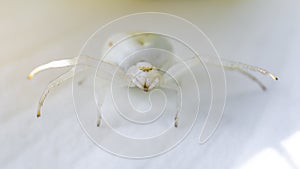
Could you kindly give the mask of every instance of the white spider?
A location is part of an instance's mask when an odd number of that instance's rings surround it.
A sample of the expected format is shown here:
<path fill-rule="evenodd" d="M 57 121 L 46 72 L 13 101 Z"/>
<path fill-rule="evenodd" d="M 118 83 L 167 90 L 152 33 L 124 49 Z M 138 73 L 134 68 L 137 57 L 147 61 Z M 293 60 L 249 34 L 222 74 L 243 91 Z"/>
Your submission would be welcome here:
<path fill-rule="evenodd" d="M 142 54 L 138 53 L 129 58 L 126 57 L 136 51 L 151 49 L 157 49 L 171 52 L 173 51 L 171 43 L 164 37 L 160 35 L 151 33 L 142 33 L 137 36 L 131 34 L 130 38 L 123 43 L 115 44 L 117 41 L 129 35 L 130 34 L 119 34 L 112 37 L 108 40 L 104 48 L 104 52 L 110 49 L 113 49 L 106 57 L 102 58 L 100 67 L 105 69 L 104 70 L 110 77 L 116 68 L 120 68 L 119 77 L 124 76 L 127 82 L 122 82 L 130 87 L 136 87 L 146 92 L 147 92 L 157 87 L 170 88 L 169 83 L 173 76 L 183 71 L 182 64 L 175 61 L 174 58 L 166 53 L 163 56 L 161 52 L 150 50 Z M 41 71 L 53 68 L 57 68 L 73 66 L 73 68 L 48 84 L 47 88 L 44 91 L 39 101 L 37 116 L 40 118 L 41 108 L 49 92 L 54 88 L 65 82 L 67 80 L 75 76 L 75 65 L 78 64 L 79 59 L 83 59 L 86 61 L 82 64 L 89 65 L 93 65 L 100 60 L 87 56 L 82 56 L 69 59 L 55 61 L 42 65 L 34 69 L 28 76 L 29 79 L 32 79 L 34 75 Z M 245 64 L 228 61 L 222 61 L 222 64 L 214 63 L 206 63 L 222 67 L 227 70 L 237 71 L 251 79 L 259 85 L 264 91 L 266 88 L 257 78 L 250 74 L 247 70 L 255 71 L 265 75 L 269 75 L 273 80 L 278 80 L 278 77 L 261 68 Z M 196 56 L 190 59 L 184 61 L 188 66 L 199 64 Z M 174 126 L 178 128 L 178 109 L 176 110 Z M 97 126 L 100 126 L 101 116 L 101 111 L 99 114 L 97 121 Z M 177 89 L 178 91 L 178 84 L 176 84 Z"/>

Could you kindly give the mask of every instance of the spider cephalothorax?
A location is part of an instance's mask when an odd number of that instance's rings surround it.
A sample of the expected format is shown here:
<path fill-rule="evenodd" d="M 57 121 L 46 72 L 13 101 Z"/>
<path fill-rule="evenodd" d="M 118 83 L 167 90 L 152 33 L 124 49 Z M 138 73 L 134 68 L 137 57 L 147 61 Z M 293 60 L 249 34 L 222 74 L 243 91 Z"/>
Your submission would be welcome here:
<path fill-rule="evenodd" d="M 147 62 L 138 62 L 138 63 L 132 66 L 128 69 L 126 73 L 128 76 L 130 80 L 130 82 L 129 86 L 131 87 L 135 87 L 135 86 L 147 92 L 157 86 L 159 86 L 160 79 L 161 75 L 158 70 L 149 63 Z"/>

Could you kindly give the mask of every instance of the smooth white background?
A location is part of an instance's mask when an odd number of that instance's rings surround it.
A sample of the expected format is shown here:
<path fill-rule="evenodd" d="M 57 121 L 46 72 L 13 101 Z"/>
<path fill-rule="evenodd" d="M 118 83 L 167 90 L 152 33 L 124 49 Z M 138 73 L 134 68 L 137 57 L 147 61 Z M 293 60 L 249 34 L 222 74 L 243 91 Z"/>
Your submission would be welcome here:
<path fill-rule="evenodd" d="M 0 91 L 0 168 L 129 168 L 202 168 L 213 169 L 226 168 L 230 169 L 263 168 L 278 168 L 293 169 L 300 168 L 300 125 L 299 92 L 298 87 L 300 83 L 298 76 L 300 60 L 300 3 L 296 0 L 253 0 L 175 1 L 132 1 L 88 1 L 84 2 L 62 1 L 0 1 Z M 235 73 L 228 74 L 228 95 L 224 116 L 220 125 L 214 136 L 204 145 L 197 144 L 197 131 L 192 132 L 190 136 L 175 149 L 164 155 L 152 159 L 136 160 L 123 159 L 107 153 L 95 146 L 87 137 L 81 129 L 75 115 L 72 101 L 71 82 L 66 84 L 50 95 L 45 104 L 42 118 L 37 120 L 35 114 L 38 98 L 48 82 L 65 70 L 53 70 L 40 75 L 31 81 L 26 79 L 27 74 L 37 65 L 57 59 L 76 56 L 87 38 L 101 26 L 112 20 L 127 14 L 147 11 L 168 12 L 185 18 L 197 25 L 211 38 L 222 58 L 229 59 L 259 66 L 278 74 L 279 82 L 273 82 L 265 77 L 257 76 L 268 85 L 268 90 L 263 92 L 249 80 Z"/>

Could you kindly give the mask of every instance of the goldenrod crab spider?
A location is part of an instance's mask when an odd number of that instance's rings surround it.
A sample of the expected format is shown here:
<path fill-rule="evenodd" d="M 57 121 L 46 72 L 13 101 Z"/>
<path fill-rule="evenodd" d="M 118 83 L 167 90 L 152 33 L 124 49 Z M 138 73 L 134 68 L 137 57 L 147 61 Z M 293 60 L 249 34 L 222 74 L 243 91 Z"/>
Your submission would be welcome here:
<path fill-rule="evenodd" d="M 150 55 L 138 55 L 132 58 L 126 60 L 126 63 L 122 63 L 128 55 L 137 50 L 152 48 L 159 49 L 172 52 L 172 45 L 166 38 L 157 34 L 145 33 L 138 36 L 133 36 L 124 43 L 115 46 L 109 57 L 104 57 L 101 61 L 101 66 L 103 66 L 106 74 L 111 75 L 117 67 L 122 69 L 118 75 L 120 77 L 125 77 L 126 81 L 121 82 L 129 87 L 136 87 L 146 92 L 158 87 L 167 88 L 171 88 L 175 90 L 179 93 L 180 87 L 176 84 L 170 85 L 172 77 L 184 71 L 184 65 L 194 66 L 200 63 L 197 56 L 184 61 L 185 64 L 174 62 L 174 58 L 169 56 L 160 56 L 155 52 Z M 40 117 L 41 113 L 41 109 L 48 94 L 52 89 L 63 83 L 67 80 L 75 76 L 75 66 L 78 62 L 79 57 L 75 57 L 75 58 L 53 61 L 35 68 L 27 77 L 31 79 L 38 73 L 47 69 L 67 67 L 72 67 L 69 71 L 63 74 L 48 84 L 47 88 L 43 92 L 39 102 L 37 113 L 37 117 Z M 255 77 L 247 71 L 253 71 L 270 76 L 273 80 L 278 80 L 278 77 L 266 70 L 261 68 L 241 63 L 229 61 L 222 61 L 221 65 L 218 63 L 206 62 L 211 65 L 220 66 L 226 70 L 236 71 L 251 79 L 259 85 L 263 91 L 267 88 L 263 84 Z M 113 47 L 116 39 L 118 40 L 122 37 L 128 36 L 128 34 L 118 34 L 109 39 L 104 48 L 105 50 Z M 84 64 L 91 66 L 95 65 L 99 60 L 95 58 L 87 56 L 82 56 L 79 58 L 85 60 Z M 177 110 L 175 117 L 174 126 L 178 128 L 178 110 L 180 107 L 177 102 Z M 100 126 L 101 118 L 101 112 L 100 110 L 97 121 L 97 126 Z M 165 69 L 161 69 L 158 67 L 165 67 Z"/>

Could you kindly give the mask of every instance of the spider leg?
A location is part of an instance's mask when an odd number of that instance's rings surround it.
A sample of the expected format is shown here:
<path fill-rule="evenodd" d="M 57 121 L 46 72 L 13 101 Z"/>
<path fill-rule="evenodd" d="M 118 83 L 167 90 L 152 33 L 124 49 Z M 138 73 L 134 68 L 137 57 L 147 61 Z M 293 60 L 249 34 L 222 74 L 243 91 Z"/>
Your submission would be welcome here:
<path fill-rule="evenodd" d="M 55 61 L 50 62 L 46 64 L 39 66 L 29 73 L 28 78 L 31 79 L 38 73 L 50 69 L 68 67 L 78 65 L 80 66 L 80 69 L 75 71 L 75 67 L 72 68 L 67 72 L 61 75 L 57 78 L 50 82 L 47 87 L 43 92 L 40 98 L 37 111 L 37 117 L 40 117 L 41 113 L 41 109 L 43 105 L 45 100 L 50 92 L 55 88 L 59 86 L 69 79 L 73 78 L 76 74 L 86 69 L 84 68 L 98 68 L 102 70 L 98 72 L 96 77 L 102 80 L 107 81 L 111 80 L 112 78 L 116 79 L 116 82 L 122 85 L 127 85 L 128 80 L 126 75 L 123 70 L 119 69 L 118 66 L 113 64 L 102 61 L 101 62 L 99 67 L 97 67 L 100 60 L 89 56 L 83 56 L 79 57 L 75 57 L 70 59 L 66 59 Z M 101 110 L 102 104 L 104 100 L 102 97 L 100 103 L 100 108 L 98 108 L 97 123 L 98 128 L 101 123 Z M 78 83 L 82 83 L 85 79 L 83 79 Z M 105 92 L 107 90 L 102 90 L 104 86 L 100 89 Z M 105 94 L 100 95 L 105 97 Z"/>
<path fill-rule="evenodd" d="M 100 127 L 101 126 L 102 116 L 102 109 L 103 103 L 105 99 L 106 94 L 108 89 L 107 84 L 99 86 L 96 86 L 101 89 L 101 92 L 102 90 L 100 97 L 98 94 L 96 98 L 97 108 L 97 115 L 96 119 L 97 117 L 96 123 L 97 127 Z"/>
<path fill-rule="evenodd" d="M 176 128 L 178 127 L 179 119 L 179 115 L 182 105 L 181 99 L 182 101 L 182 94 L 181 96 L 182 91 L 180 85 L 179 87 L 179 83 L 174 77 L 174 75 L 170 74 L 168 71 L 158 70 L 164 73 L 164 78 L 166 78 L 166 75 L 170 77 L 167 79 L 163 79 L 166 81 L 163 81 L 160 85 L 160 87 L 173 90 L 176 91 L 177 96 L 176 105 L 176 111 L 174 121 L 174 127 Z M 172 81 L 169 79 L 173 79 L 174 80 L 176 85 L 172 85 L 175 83 L 169 83 Z"/>
<path fill-rule="evenodd" d="M 261 73 L 261 74 L 270 76 L 273 80 L 278 80 L 278 77 L 275 75 L 264 69 L 254 66 L 249 65 L 242 63 L 227 61 L 222 61 L 222 66 L 230 68 L 234 70 L 243 70 L 241 69 L 249 70 Z"/>
<path fill-rule="evenodd" d="M 262 82 L 260 81 L 254 76 L 246 71 L 247 70 L 254 71 L 260 73 L 264 75 L 268 75 L 269 76 L 274 80 L 278 80 L 278 77 L 275 75 L 264 69 L 254 66 L 249 65 L 242 63 L 235 62 L 229 61 L 225 61 L 223 59 L 221 64 L 216 63 L 212 63 L 208 62 L 209 64 L 213 64 L 216 65 L 221 66 L 227 70 L 236 71 L 246 76 L 258 84 L 262 90 L 266 90 L 266 88 Z"/>
<path fill-rule="evenodd" d="M 42 96 L 41 96 L 39 101 L 37 113 L 37 117 L 40 117 L 41 113 L 41 109 L 43 105 L 46 98 L 50 92 L 50 91 L 64 83 L 66 81 L 74 77 L 75 75 L 75 68 L 72 68 L 72 69 L 65 73 L 60 76 L 48 84 L 47 88 L 43 91 Z M 98 108 L 97 106 L 97 113 L 98 111 L 97 118 L 97 127 L 99 127 L 101 122 L 102 117 L 101 113 L 102 109 L 101 111 L 103 100 L 102 98 L 101 101 L 101 105 L 100 103 Z M 78 73 L 77 71 L 76 73 Z M 106 91 L 105 89 L 104 91 Z"/>
<path fill-rule="evenodd" d="M 264 69 L 258 67 L 236 62 L 221 60 L 221 62 L 219 61 L 212 61 L 215 59 L 202 58 L 204 63 L 215 66 L 220 66 L 227 70 L 234 71 L 236 71 L 246 76 L 258 84 L 262 90 L 266 90 L 266 88 L 262 82 L 258 80 L 255 76 L 247 72 L 247 70 L 248 70 L 260 73 L 264 75 L 268 75 L 269 76 L 274 80 L 278 80 L 278 77 L 275 75 Z M 185 70 L 183 69 L 185 64 L 188 65 L 189 67 L 193 67 L 198 65 L 199 63 L 199 59 L 198 57 L 194 57 L 186 60 L 185 59 L 185 63 L 186 64 L 180 63 L 170 68 L 171 74 L 179 75 Z"/>
<path fill-rule="evenodd" d="M 235 70 L 242 74 L 246 76 L 258 84 L 261 89 L 265 91 L 267 89 L 265 85 L 259 80 L 254 76 L 246 71 L 242 69 L 237 69 Z M 225 69 L 229 70 L 233 70 L 235 69 L 227 68 L 229 67 L 224 67 Z"/>
<path fill-rule="evenodd" d="M 50 82 L 47 87 L 43 92 L 41 97 L 40 98 L 38 106 L 37 115 L 37 117 L 40 117 L 41 113 L 41 109 L 43 105 L 46 98 L 51 90 L 59 86 L 67 80 L 73 77 L 74 77 L 75 72 L 75 68 L 72 68 L 67 72 L 61 75 L 57 78 Z M 75 58 L 53 61 L 48 63 L 37 67 L 33 70 L 32 70 L 28 76 L 28 79 L 32 79 L 36 74 L 49 69 L 60 68 L 64 67 L 68 67 L 76 65 L 78 60 L 78 57 L 73 57 Z"/>
<path fill-rule="evenodd" d="M 37 115 L 37 117 L 40 117 L 41 113 L 41 109 L 43 105 L 46 98 L 52 89 L 53 89 L 59 86 L 65 82 L 67 80 L 73 77 L 74 77 L 75 71 L 73 67 L 72 69 L 65 73 L 60 76 L 54 80 L 49 83 L 47 87 L 43 92 L 41 97 L 40 98 L 38 106 Z"/>
<path fill-rule="evenodd" d="M 46 64 L 41 65 L 32 70 L 28 76 L 28 80 L 29 78 L 30 80 L 37 74 L 43 71 L 51 69 L 69 67 L 77 65 L 75 64 L 85 66 L 89 68 L 93 67 L 97 67 L 96 66 L 97 61 L 100 61 L 96 58 L 94 58 L 89 56 L 83 55 L 85 56 L 70 58 L 72 59 L 65 59 L 53 61 Z M 79 83 L 79 85 L 82 84 L 85 79 L 83 79 L 77 83 Z"/>
<path fill-rule="evenodd" d="M 97 87 L 96 91 L 101 91 L 100 95 L 96 93 L 97 112 L 97 122 L 96 120 L 97 127 L 100 127 L 101 125 L 103 111 L 102 110 L 103 103 L 106 95 L 110 89 L 110 85 L 114 82 L 112 78 L 113 78 L 114 75 L 110 75 L 110 77 L 106 77 L 109 75 L 107 73 L 101 74 L 103 73 L 98 73 L 95 77 L 100 80 L 99 81 L 95 83 L 98 84 L 94 87 Z M 128 85 L 129 78 L 128 80 L 127 78 L 129 77 L 125 76 L 122 72 L 116 72 L 115 76 L 116 80 L 115 81 L 117 86 L 124 86 Z M 111 74 L 113 73 L 112 71 Z M 106 71 L 108 71 L 107 69 Z M 105 69 L 105 66 L 104 67 Z"/>
<path fill-rule="evenodd" d="M 102 119 L 102 104 L 98 107 L 97 108 L 97 119 L 96 123 L 97 127 L 100 127 Z"/>
<path fill-rule="evenodd" d="M 176 106 L 176 111 L 174 121 L 174 127 L 177 128 L 179 123 L 179 114 L 182 106 L 181 103 L 182 105 L 181 100 L 181 90 L 179 86 L 178 85 L 176 89 L 173 90 L 175 90 L 177 95 Z"/>
<path fill-rule="evenodd" d="M 78 57 L 75 57 L 75 58 L 59 60 L 57 61 L 53 61 L 43 65 L 37 67 L 33 70 L 32 70 L 28 76 L 28 79 L 31 79 L 38 73 L 49 69 L 58 68 L 73 66 L 77 63 Z"/>
<path fill-rule="evenodd" d="M 177 92 L 177 101 L 176 108 L 176 112 L 174 120 L 175 120 L 174 127 L 178 128 L 176 127 L 178 127 L 179 119 L 179 114 L 181 107 L 181 101 L 180 103 L 181 99 L 181 95 L 179 91 L 180 90 L 175 91 Z"/>

